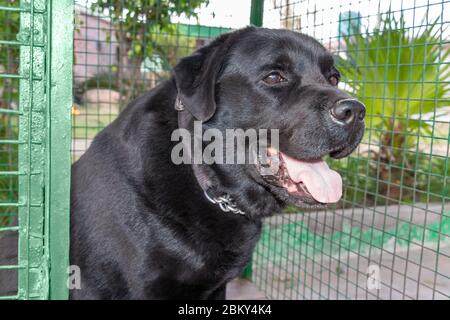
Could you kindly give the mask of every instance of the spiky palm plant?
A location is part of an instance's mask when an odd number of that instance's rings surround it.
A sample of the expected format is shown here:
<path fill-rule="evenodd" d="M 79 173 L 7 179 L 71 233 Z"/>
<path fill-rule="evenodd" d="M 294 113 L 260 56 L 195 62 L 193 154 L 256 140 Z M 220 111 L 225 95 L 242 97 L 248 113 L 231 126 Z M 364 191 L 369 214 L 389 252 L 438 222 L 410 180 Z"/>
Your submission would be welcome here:
<path fill-rule="evenodd" d="M 408 184 L 408 171 L 413 184 L 412 177 L 415 169 L 408 159 L 408 152 L 419 143 L 417 137 L 425 134 L 429 135 L 433 132 L 430 123 L 421 119 L 422 114 L 432 112 L 442 107 L 450 105 L 449 96 L 450 87 L 449 83 L 450 67 L 448 60 L 450 51 L 442 38 L 443 25 L 436 21 L 430 24 L 422 23 L 420 28 L 406 28 L 403 17 L 396 19 L 388 11 L 381 20 L 380 27 L 371 32 L 360 33 L 355 26 L 353 34 L 343 36 L 346 50 L 337 60 L 339 66 L 346 78 L 344 80 L 349 91 L 365 103 L 368 116 L 366 122 L 370 126 L 372 135 L 378 138 L 379 149 L 372 153 L 378 163 L 378 180 L 398 179 L 402 175 L 403 183 Z"/>

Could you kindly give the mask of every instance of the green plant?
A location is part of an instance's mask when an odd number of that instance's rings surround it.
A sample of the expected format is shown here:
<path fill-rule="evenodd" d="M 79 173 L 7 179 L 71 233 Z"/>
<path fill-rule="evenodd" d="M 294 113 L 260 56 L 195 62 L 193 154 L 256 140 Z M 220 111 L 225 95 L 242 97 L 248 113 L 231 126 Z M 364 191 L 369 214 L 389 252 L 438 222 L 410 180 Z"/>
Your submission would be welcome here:
<path fill-rule="evenodd" d="M 351 93 L 365 103 L 368 117 L 366 121 L 370 128 L 370 134 L 378 140 L 379 149 L 371 150 L 371 158 L 378 163 L 376 178 L 380 181 L 379 192 L 391 198 L 399 197 L 399 186 L 389 186 L 389 180 L 412 186 L 417 163 L 411 155 L 411 150 L 417 147 L 420 136 L 432 136 L 434 132 L 431 123 L 420 118 L 422 114 L 432 112 L 441 107 L 450 105 L 449 95 L 450 85 L 448 79 L 450 75 L 450 65 L 447 61 L 450 53 L 448 47 L 443 45 L 441 37 L 443 32 L 442 25 L 437 23 L 437 20 L 423 28 L 406 28 L 403 16 L 397 19 L 388 11 L 381 20 L 380 27 L 371 32 L 361 33 L 355 26 L 353 31 L 342 37 L 346 48 L 344 54 L 337 59 L 337 64 L 345 77 L 344 81 Z"/>
<path fill-rule="evenodd" d="M 170 21 L 173 16 L 197 17 L 197 9 L 203 4 L 208 4 L 209 0 L 172 0 L 164 1 L 144 0 L 134 1 L 112 0 L 97 0 L 91 6 L 91 10 L 102 15 L 107 15 L 114 26 L 115 41 L 119 44 L 117 54 L 119 58 L 117 65 L 113 69 L 117 74 L 117 81 L 120 92 L 122 105 L 126 103 L 137 94 L 141 93 L 142 83 L 139 83 L 141 67 L 145 58 L 157 54 L 162 58 L 164 64 L 173 64 L 179 56 L 178 48 L 186 49 L 192 49 L 192 39 L 178 36 L 177 26 Z M 125 79 L 130 79 L 130 85 L 125 84 Z"/>

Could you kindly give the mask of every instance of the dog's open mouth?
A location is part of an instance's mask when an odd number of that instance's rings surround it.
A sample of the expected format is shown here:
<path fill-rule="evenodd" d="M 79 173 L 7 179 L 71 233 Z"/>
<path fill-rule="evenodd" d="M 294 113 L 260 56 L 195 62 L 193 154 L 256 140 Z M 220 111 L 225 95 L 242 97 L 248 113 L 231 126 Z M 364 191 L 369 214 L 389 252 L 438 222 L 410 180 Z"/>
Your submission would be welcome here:
<path fill-rule="evenodd" d="M 266 182 L 277 187 L 282 188 L 287 192 L 289 196 L 300 199 L 302 202 L 310 204 L 320 204 L 335 203 L 339 201 L 342 195 L 342 177 L 335 171 L 330 169 L 325 161 L 320 159 L 312 161 L 301 160 L 293 158 L 273 148 L 267 148 L 267 157 L 264 161 L 260 161 L 259 168 L 260 173 Z"/>

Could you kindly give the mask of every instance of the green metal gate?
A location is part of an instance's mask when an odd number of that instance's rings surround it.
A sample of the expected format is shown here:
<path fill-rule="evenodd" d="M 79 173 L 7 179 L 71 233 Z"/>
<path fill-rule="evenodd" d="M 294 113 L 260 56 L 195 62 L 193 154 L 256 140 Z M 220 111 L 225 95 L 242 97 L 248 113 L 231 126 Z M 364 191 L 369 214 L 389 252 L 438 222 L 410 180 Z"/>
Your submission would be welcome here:
<path fill-rule="evenodd" d="M 68 264 L 69 219 L 70 143 L 71 139 L 70 122 L 72 99 L 72 54 L 73 6 L 71 0 L 1 0 L 0 7 L 3 30 L 0 34 L 0 57 L 2 89 L 0 157 L 1 161 L 0 182 L 0 236 L 2 263 L 9 263 L 0 265 L 0 287 L 7 292 L 0 299 L 63 299 L 67 297 L 66 275 Z"/>

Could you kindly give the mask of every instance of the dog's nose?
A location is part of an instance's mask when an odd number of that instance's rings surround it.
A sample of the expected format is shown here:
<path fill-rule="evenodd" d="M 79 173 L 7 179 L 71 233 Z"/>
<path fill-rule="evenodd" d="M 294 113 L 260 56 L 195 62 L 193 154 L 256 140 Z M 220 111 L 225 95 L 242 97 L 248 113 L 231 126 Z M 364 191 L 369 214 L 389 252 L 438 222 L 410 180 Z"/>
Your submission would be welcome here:
<path fill-rule="evenodd" d="M 354 99 L 344 99 L 339 101 L 332 107 L 331 112 L 332 117 L 338 121 L 344 124 L 349 124 L 355 121 L 362 121 L 365 116 L 365 106 L 360 102 Z"/>

